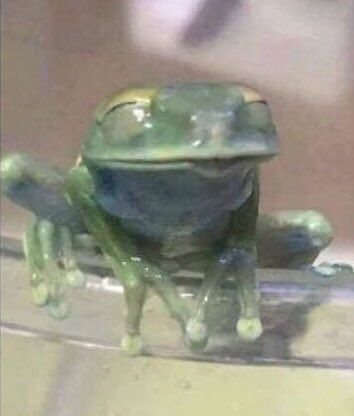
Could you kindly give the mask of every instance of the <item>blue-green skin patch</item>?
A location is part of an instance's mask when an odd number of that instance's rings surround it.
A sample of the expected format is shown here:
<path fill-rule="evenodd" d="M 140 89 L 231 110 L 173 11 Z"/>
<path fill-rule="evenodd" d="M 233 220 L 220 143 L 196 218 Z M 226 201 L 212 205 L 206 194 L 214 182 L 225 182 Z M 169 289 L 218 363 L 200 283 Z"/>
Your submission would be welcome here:
<path fill-rule="evenodd" d="M 23 155 L 11 156 L 2 162 L 2 175 L 6 194 L 14 201 L 35 213 L 37 219 L 28 229 L 25 239 L 26 254 L 31 272 L 31 285 L 36 304 L 48 304 L 54 316 L 63 317 L 67 311 L 62 295 L 63 272 L 56 262 L 61 261 L 68 281 L 74 284 L 82 281 L 72 249 L 72 235 L 86 233 L 91 235 L 124 286 L 127 308 L 126 333 L 121 346 L 132 354 L 139 353 L 142 346 L 139 327 L 147 286 L 153 287 L 168 305 L 172 315 L 180 322 L 188 343 L 193 347 L 204 347 L 208 341 L 207 310 L 211 298 L 225 277 L 237 280 L 241 316 L 237 324 L 238 335 L 247 342 L 257 338 L 263 333 L 259 317 L 259 296 L 254 267 L 261 262 L 257 256 L 257 232 L 259 188 L 258 166 L 261 162 L 276 154 L 277 149 L 275 129 L 267 105 L 253 93 L 247 95 L 243 89 L 231 84 L 180 84 L 149 91 L 145 98 L 114 99 L 100 106 L 83 147 L 81 162 L 67 174 L 54 169 Z M 284 253 L 276 262 L 299 266 L 311 261 L 330 240 L 330 226 L 316 213 L 296 213 L 261 221 L 260 232 L 266 244 L 260 245 L 265 265 L 274 266 L 270 260 L 275 254 Z M 171 273 L 183 269 L 193 269 L 205 273 L 205 279 L 192 312 L 179 295 L 171 279 Z M 276 246 L 282 240 L 283 251 L 278 247 L 273 253 L 269 248 Z"/>

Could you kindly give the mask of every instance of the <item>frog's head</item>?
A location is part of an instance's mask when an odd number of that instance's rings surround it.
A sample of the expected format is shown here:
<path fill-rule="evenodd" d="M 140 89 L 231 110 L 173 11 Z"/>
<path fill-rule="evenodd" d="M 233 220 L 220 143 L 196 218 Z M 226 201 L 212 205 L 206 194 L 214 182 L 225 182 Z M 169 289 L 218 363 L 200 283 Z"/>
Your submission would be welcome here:
<path fill-rule="evenodd" d="M 235 192 L 241 199 L 249 195 L 250 172 L 255 165 L 275 155 L 277 151 L 276 133 L 267 104 L 257 93 L 250 89 L 230 84 L 195 83 L 191 84 L 180 84 L 158 88 L 129 90 L 110 97 L 99 106 L 82 154 L 84 160 L 94 177 L 97 189 L 108 210 L 123 215 L 125 211 L 131 213 L 139 206 L 161 207 L 165 198 L 169 203 L 169 208 L 181 211 L 181 206 L 195 209 L 198 204 L 211 207 L 210 194 L 222 206 L 227 199 L 235 203 Z"/>
<path fill-rule="evenodd" d="M 224 165 L 228 161 L 250 160 L 258 162 L 275 155 L 277 151 L 275 128 L 266 102 L 254 90 L 230 84 L 195 83 L 193 84 L 178 84 L 155 89 L 142 89 L 128 90 L 114 95 L 101 103 L 98 107 L 88 140 L 85 145 L 83 155 L 87 161 L 101 164 L 119 163 L 126 164 L 133 169 L 144 169 L 150 166 L 159 166 L 172 163 L 189 162 L 224 161 L 219 165 Z"/>

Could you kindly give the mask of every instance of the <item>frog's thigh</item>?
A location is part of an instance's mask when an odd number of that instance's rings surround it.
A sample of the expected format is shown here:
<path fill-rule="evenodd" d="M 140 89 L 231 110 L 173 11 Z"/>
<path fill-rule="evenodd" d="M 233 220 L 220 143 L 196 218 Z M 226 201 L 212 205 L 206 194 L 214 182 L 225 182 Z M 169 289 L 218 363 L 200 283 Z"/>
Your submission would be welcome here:
<path fill-rule="evenodd" d="M 320 252 L 330 244 L 333 238 L 333 233 L 331 225 L 328 221 L 321 213 L 311 210 L 292 210 L 278 212 L 268 215 L 260 215 L 257 227 L 257 239 L 260 267 L 269 267 L 300 268 L 312 264 Z"/>
<path fill-rule="evenodd" d="M 63 225 L 68 226 L 73 230 L 79 232 L 84 230 L 78 215 L 68 203 L 65 197 L 65 189 L 66 176 L 64 172 L 56 168 L 52 167 L 25 154 L 12 154 L 1 160 L 1 178 L 3 190 L 7 197 L 17 204 L 30 211 L 38 217 L 44 219 L 51 221 L 57 225 Z"/>

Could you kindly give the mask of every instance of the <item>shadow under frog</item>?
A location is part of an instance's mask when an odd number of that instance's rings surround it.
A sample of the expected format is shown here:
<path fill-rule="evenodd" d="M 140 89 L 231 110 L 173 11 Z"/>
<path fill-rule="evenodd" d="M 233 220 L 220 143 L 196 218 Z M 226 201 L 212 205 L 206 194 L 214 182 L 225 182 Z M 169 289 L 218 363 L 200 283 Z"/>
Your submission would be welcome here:
<path fill-rule="evenodd" d="M 124 287 L 127 313 L 122 348 L 130 354 L 139 354 L 143 345 L 140 333 L 140 323 L 147 288 L 151 287 L 162 297 L 173 317 L 180 322 L 187 344 L 194 348 L 205 348 L 209 335 L 207 317 L 208 308 L 218 288 L 226 278 L 235 281 L 239 313 L 236 332 L 243 341 L 255 341 L 263 333 L 259 313 L 259 290 L 255 267 L 275 267 L 299 268 L 310 267 L 317 256 L 332 240 L 332 227 L 320 213 L 313 211 L 284 211 L 269 215 L 259 215 L 259 165 L 277 154 L 276 132 L 267 103 L 253 90 L 232 84 L 194 83 L 123 91 L 110 97 L 99 105 L 77 164 L 67 173 L 25 155 L 16 154 L 4 158 L 0 166 L 4 192 L 12 201 L 34 212 L 35 218 L 28 228 L 24 240 L 25 252 L 31 276 L 30 283 L 35 304 L 48 307 L 54 317 L 65 317 L 69 311 L 64 298 L 65 284 L 80 284 L 85 280 L 77 267 L 74 248 L 78 235 L 89 234 L 102 252 L 113 271 Z M 171 277 L 171 273 L 184 269 L 197 270 L 205 275 L 192 309 L 185 303 Z"/>

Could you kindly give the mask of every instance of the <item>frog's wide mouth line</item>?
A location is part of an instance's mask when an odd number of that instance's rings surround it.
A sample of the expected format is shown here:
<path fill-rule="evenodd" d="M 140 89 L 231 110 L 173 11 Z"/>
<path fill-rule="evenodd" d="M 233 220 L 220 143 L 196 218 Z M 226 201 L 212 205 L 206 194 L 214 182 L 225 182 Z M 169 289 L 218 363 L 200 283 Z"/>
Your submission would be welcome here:
<path fill-rule="evenodd" d="M 190 166 L 192 164 L 212 162 L 228 163 L 231 165 L 246 161 L 253 163 L 262 162 L 271 158 L 279 152 L 276 143 L 268 140 L 261 143 L 257 142 L 244 143 L 236 149 L 220 149 L 216 152 L 212 152 L 207 149 L 204 151 L 192 149 L 168 149 L 170 148 L 156 150 L 140 149 L 133 150 L 131 149 L 102 149 L 85 149 L 83 153 L 83 158 L 88 165 L 119 167 L 124 167 L 132 169 L 161 169 L 182 168 Z"/>
<path fill-rule="evenodd" d="M 106 159 L 83 157 L 88 166 L 102 167 L 116 169 L 124 168 L 134 170 L 185 170 L 200 166 L 214 165 L 213 168 L 218 167 L 220 171 L 227 171 L 240 164 L 255 164 L 269 160 L 276 155 L 276 151 L 268 154 L 261 153 L 258 155 L 253 155 L 234 157 L 202 158 L 198 158 L 162 160 L 147 160 L 133 159 L 129 160 L 115 159 Z"/>

